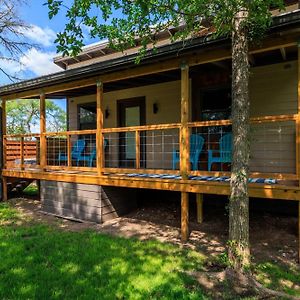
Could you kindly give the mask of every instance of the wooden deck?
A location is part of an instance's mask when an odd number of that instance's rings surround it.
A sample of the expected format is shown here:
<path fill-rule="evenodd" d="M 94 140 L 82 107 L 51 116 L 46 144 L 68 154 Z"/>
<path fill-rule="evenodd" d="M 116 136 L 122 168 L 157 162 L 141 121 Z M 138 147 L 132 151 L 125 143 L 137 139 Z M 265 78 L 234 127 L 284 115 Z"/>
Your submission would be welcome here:
<path fill-rule="evenodd" d="M 47 169 L 43 170 L 36 168 L 29 168 L 25 170 L 21 170 L 20 168 L 4 169 L 3 172 L 3 177 L 10 177 L 28 179 L 45 180 L 66 182 L 70 182 L 108 186 L 135 188 L 164 190 L 202 194 L 230 195 L 230 186 L 228 182 L 205 181 L 184 179 L 173 179 L 128 177 L 128 174 L 122 173 L 106 173 L 99 175 L 96 169 L 92 171 L 64 170 L 53 170 Z M 249 193 L 250 197 L 300 201 L 300 188 L 295 180 L 278 180 L 278 183 L 273 185 L 256 183 L 249 183 Z"/>

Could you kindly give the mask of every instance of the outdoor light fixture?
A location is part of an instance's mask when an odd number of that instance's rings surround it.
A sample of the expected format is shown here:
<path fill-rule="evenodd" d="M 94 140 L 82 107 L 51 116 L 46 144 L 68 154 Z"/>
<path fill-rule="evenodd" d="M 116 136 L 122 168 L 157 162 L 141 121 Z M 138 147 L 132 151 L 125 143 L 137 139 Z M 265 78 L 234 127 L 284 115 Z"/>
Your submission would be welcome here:
<path fill-rule="evenodd" d="M 105 119 L 107 119 L 109 117 L 110 113 L 108 106 L 105 110 Z"/>
<path fill-rule="evenodd" d="M 156 103 L 153 103 L 153 114 L 157 114 L 158 110 L 158 103 L 154 102 Z"/>

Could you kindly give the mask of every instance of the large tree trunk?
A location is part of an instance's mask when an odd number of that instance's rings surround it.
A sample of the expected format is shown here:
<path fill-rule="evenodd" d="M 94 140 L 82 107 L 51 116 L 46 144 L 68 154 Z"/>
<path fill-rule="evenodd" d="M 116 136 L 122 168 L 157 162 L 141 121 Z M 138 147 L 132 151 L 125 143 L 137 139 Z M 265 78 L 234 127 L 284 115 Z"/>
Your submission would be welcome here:
<path fill-rule="evenodd" d="M 235 15 L 234 22 L 234 28 L 232 34 L 232 120 L 233 142 L 232 174 L 231 177 L 231 191 L 229 209 L 229 240 L 228 244 L 229 252 L 229 259 L 234 269 L 240 270 L 250 263 L 249 238 L 249 208 L 248 185 L 249 163 L 249 154 L 250 150 L 249 143 L 249 95 L 248 86 L 249 76 L 248 53 L 248 39 L 245 21 L 248 15 L 247 10 L 242 10 Z"/>

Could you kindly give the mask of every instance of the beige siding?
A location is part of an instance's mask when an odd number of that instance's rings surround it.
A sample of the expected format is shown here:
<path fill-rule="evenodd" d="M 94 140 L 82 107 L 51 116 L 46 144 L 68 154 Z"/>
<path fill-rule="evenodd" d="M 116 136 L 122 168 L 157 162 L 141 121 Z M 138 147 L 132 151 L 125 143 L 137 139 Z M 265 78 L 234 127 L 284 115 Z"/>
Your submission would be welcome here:
<path fill-rule="evenodd" d="M 250 90 L 251 106 L 251 116 L 257 116 L 291 114 L 297 113 L 297 62 L 292 62 L 253 68 L 251 70 Z M 295 173 L 295 124 L 291 122 L 281 122 L 283 123 L 256 125 L 251 128 L 251 171 L 262 172 Z M 180 81 L 165 83 L 105 93 L 104 98 L 104 108 L 109 108 L 110 116 L 103 121 L 106 128 L 117 126 L 117 100 L 143 96 L 146 100 L 146 124 L 154 124 L 180 122 Z M 178 149 L 178 129 L 162 132 L 163 131 L 148 132 L 146 137 L 147 163 L 147 168 L 172 168 L 172 149 Z M 77 104 L 95 101 L 95 95 L 69 99 L 70 130 L 77 130 Z M 110 142 L 108 157 L 111 161 L 110 167 L 118 167 L 118 135 L 114 134 Z M 153 114 L 152 107 L 154 102 L 158 103 L 159 110 L 157 114 Z"/>
<path fill-rule="evenodd" d="M 287 62 L 289 63 L 284 63 L 252 68 L 251 71 L 250 88 L 251 110 L 251 115 L 254 116 L 275 115 L 288 114 L 293 114 L 297 113 L 297 62 Z"/>
<path fill-rule="evenodd" d="M 175 81 L 164 83 L 129 89 L 105 93 L 104 96 L 104 109 L 108 108 L 110 114 L 108 118 L 104 120 L 104 127 L 108 128 L 117 127 L 117 100 L 143 96 L 146 100 L 146 124 L 155 124 L 180 122 L 180 81 Z M 147 168 L 171 168 L 171 153 L 174 146 L 178 150 L 178 131 L 173 131 L 163 136 L 162 131 L 156 132 L 148 132 L 146 138 L 147 158 Z M 86 103 L 95 101 L 96 95 L 78 97 L 69 100 L 69 118 L 70 116 L 69 126 L 70 130 L 77 130 L 77 105 L 80 103 Z M 111 161 L 109 167 L 118 167 L 118 134 L 109 135 L 109 152 L 106 157 Z M 152 108 L 154 103 L 158 103 L 158 113 L 154 115 Z M 153 138 L 156 142 L 155 148 L 151 145 Z"/>
<path fill-rule="evenodd" d="M 251 116 L 293 114 L 297 113 L 297 62 L 289 62 L 259 67 L 251 69 L 250 91 L 251 107 Z M 269 123 L 252 126 L 251 133 L 251 161 L 250 170 L 255 172 L 282 173 L 295 173 L 295 122 L 281 122 L 276 124 Z"/>

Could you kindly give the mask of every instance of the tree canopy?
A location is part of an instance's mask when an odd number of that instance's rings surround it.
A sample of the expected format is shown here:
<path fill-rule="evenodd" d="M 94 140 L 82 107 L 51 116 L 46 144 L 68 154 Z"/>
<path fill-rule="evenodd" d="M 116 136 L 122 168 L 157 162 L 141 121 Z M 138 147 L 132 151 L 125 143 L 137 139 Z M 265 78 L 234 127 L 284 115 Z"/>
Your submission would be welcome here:
<path fill-rule="evenodd" d="M 23 99 L 25 100 L 7 101 L 7 134 L 23 134 L 32 132 L 39 127 L 40 115 L 40 111 L 39 100 L 35 99 Z M 54 131 L 54 132 L 66 130 L 66 112 L 52 101 L 50 100 L 46 100 L 46 121 L 47 131 Z"/>
<path fill-rule="evenodd" d="M 67 23 L 63 32 L 58 33 L 56 42 L 58 45 L 57 50 L 65 55 L 77 55 L 82 48 L 84 39 L 83 28 L 89 27 L 90 37 L 100 39 L 109 39 L 111 46 L 120 50 L 137 45 L 137 38 L 141 47 L 141 54 L 145 53 L 148 43 L 156 45 L 156 33 L 169 28 L 182 26 L 180 31 L 176 32 L 171 38 L 175 40 L 190 38 L 213 26 L 217 35 L 230 35 L 233 28 L 233 18 L 241 8 L 248 10 L 248 16 L 246 22 L 250 39 L 260 35 L 267 29 L 271 22 L 270 7 L 284 8 L 283 0 L 216 0 L 212 1 L 204 0 L 137 0 L 133 1 L 123 0 L 114 0 L 110 1 L 100 0 L 76 0 L 68 7 L 69 1 L 59 0 L 47 0 L 50 19 L 65 9 Z"/>

